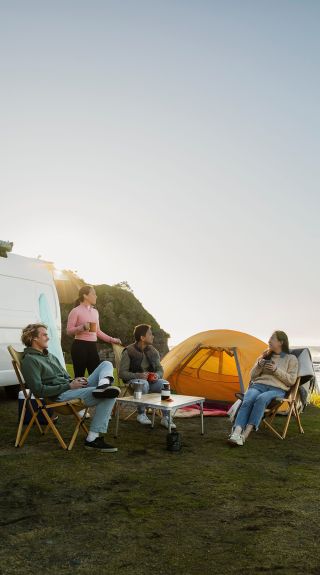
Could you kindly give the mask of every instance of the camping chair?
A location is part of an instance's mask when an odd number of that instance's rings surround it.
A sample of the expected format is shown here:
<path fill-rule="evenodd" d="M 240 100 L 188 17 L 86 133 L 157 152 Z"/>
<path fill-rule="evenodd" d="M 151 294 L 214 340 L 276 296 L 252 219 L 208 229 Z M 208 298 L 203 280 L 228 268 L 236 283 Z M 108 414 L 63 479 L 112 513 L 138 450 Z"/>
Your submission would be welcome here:
<path fill-rule="evenodd" d="M 118 344 L 112 344 L 114 354 L 115 362 L 116 371 L 117 369 L 118 380 L 121 390 L 121 397 L 125 397 L 129 395 L 133 395 L 133 391 L 132 387 L 128 384 L 122 381 L 119 376 L 121 358 L 124 347 Z M 134 415 L 138 411 L 135 408 L 131 413 L 124 418 L 124 420 L 127 420 Z M 120 414 L 123 407 L 124 406 L 120 406 Z"/>
<path fill-rule="evenodd" d="M 80 427 L 87 436 L 88 430 L 84 422 L 87 412 L 87 408 L 81 400 L 77 399 L 60 402 L 46 400 L 32 395 L 32 391 L 26 388 L 21 369 L 21 361 L 23 353 L 15 350 L 12 346 L 8 346 L 8 350 L 12 358 L 12 363 L 24 398 L 16 436 L 15 447 L 22 447 L 34 423 L 42 436 L 50 430 L 52 431 L 62 448 L 69 451 L 72 449 L 78 434 Z M 56 413 L 64 415 L 73 415 L 76 420 L 76 425 L 72 436 L 70 442 L 66 444 L 50 415 L 50 410 L 54 410 Z M 24 432 L 22 434 L 24 421 L 27 409 L 29 409 L 31 414 L 31 418 Z M 44 427 L 40 424 L 38 416 L 41 412 L 47 423 Z M 78 416 L 78 411 L 85 410 L 82 417 Z M 36 404 L 34 408 L 33 402 Z"/>
<path fill-rule="evenodd" d="M 300 413 L 306 405 L 308 393 L 310 393 L 315 383 L 315 375 L 311 355 L 308 348 L 299 348 L 289 351 L 297 357 L 299 365 L 296 383 L 290 388 L 284 398 L 275 398 L 266 408 L 263 419 L 263 424 L 280 439 L 285 439 L 292 416 L 295 417 L 299 431 L 302 435 L 304 432 L 301 422 Z M 273 425 L 274 418 L 277 414 L 285 416 L 285 423 L 283 429 L 279 432 Z M 236 394 L 237 397 L 242 400 L 244 394 Z M 284 408 L 287 403 L 288 409 L 284 411 Z"/>

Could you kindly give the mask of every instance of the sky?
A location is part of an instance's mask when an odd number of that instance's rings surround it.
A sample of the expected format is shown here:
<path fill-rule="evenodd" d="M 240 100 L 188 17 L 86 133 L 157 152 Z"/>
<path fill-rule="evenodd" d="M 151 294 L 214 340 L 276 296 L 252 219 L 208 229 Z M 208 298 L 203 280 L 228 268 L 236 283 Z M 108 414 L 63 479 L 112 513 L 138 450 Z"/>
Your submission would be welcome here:
<path fill-rule="evenodd" d="M 90 284 L 128 282 L 138 298 L 171 336 L 170 346 L 195 333 L 210 329 L 236 329 L 266 340 L 274 329 L 285 330 L 293 344 L 320 345 L 319 250 L 319 165 L 320 39 L 319 32 L 320 2 L 313 0 L 0 0 L 0 70 L 1 74 L 0 113 L 0 239 L 14 241 L 14 253 L 53 261 L 58 268 L 74 270 Z"/>

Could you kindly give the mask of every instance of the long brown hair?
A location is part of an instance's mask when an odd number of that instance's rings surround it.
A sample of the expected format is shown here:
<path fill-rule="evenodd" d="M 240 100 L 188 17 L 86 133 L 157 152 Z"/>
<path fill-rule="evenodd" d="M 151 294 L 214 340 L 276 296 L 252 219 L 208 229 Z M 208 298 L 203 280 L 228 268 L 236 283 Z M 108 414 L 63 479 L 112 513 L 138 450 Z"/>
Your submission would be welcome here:
<path fill-rule="evenodd" d="M 84 285 L 86 286 L 82 286 L 79 290 L 78 297 L 74 304 L 74 307 L 76 307 L 81 304 L 80 303 L 84 301 L 84 295 L 88 295 L 93 288 L 93 286 L 89 285 Z"/>
<path fill-rule="evenodd" d="M 283 331 L 277 330 L 271 335 L 275 335 L 282 345 L 282 352 L 288 354 L 290 353 L 289 346 L 289 342 L 287 334 Z M 263 358 L 267 360 L 271 359 L 272 355 L 273 352 L 269 349 L 267 349 L 263 354 Z"/>

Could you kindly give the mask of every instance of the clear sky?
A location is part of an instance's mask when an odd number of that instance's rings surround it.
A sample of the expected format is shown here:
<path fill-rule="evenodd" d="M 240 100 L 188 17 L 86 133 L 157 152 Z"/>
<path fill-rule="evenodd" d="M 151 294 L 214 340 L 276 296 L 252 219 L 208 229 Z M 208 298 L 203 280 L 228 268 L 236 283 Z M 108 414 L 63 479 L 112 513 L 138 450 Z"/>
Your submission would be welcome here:
<path fill-rule="evenodd" d="M 142 303 L 172 335 L 171 345 L 198 331 L 221 328 L 238 329 L 266 339 L 273 329 L 287 330 L 292 343 L 320 344 L 319 249 L 319 196 L 320 2 L 311 0 L 0 0 L 1 123 L 0 128 L 0 238 L 14 241 L 16 253 L 53 260 L 59 267 L 75 270 L 89 283 L 114 283 L 126 279 Z"/>

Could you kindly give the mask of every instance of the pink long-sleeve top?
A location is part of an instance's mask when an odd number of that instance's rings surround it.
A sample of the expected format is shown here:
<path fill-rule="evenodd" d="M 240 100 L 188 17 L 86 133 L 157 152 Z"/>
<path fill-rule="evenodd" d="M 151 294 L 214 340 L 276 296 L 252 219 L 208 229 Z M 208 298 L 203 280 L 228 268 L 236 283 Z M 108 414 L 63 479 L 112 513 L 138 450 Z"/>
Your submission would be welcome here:
<path fill-rule="evenodd" d="M 99 320 L 99 314 L 97 310 L 90 306 L 80 303 L 77 307 L 73 308 L 69 314 L 67 325 L 67 335 L 74 336 L 76 340 L 91 341 L 97 341 L 98 338 L 107 343 L 117 343 L 118 340 L 106 334 L 100 329 Z M 84 323 L 96 323 L 97 327 L 97 333 L 84 330 Z"/>

